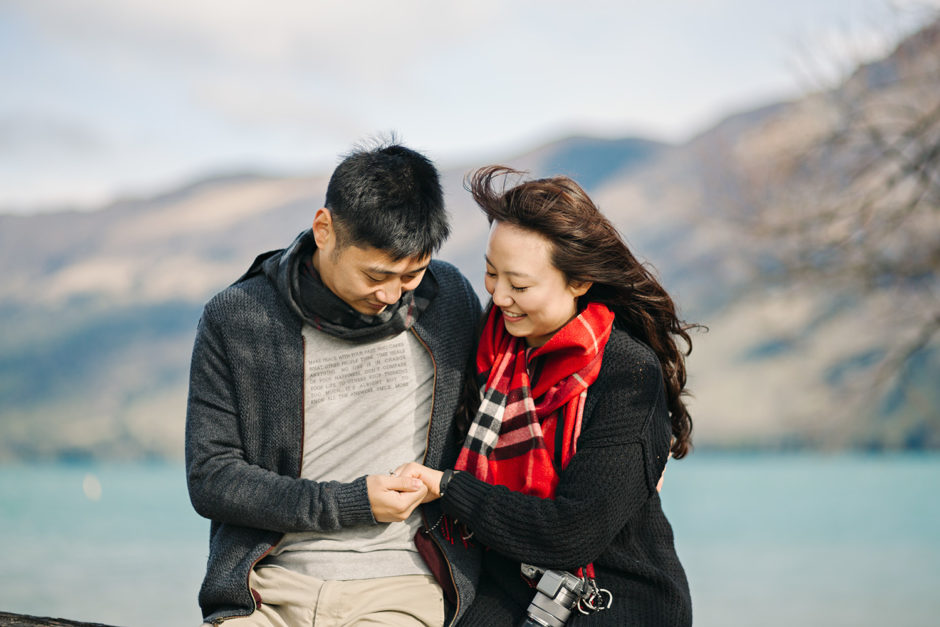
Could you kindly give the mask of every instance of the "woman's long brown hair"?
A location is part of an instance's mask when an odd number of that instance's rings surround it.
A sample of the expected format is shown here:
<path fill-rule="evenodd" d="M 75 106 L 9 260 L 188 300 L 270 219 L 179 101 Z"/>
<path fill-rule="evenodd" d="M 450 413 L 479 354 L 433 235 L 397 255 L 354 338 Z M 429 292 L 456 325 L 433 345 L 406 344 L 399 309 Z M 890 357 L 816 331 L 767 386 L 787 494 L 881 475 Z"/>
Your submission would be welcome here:
<path fill-rule="evenodd" d="M 493 165 L 482 168 L 468 176 L 465 185 L 490 222 L 502 222 L 536 232 L 552 243 L 552 263 L 571 281 L 589 281 L 594 284 L 581 299 L 605 304 L 615 313 L 617 324 L 653 350 L 661 364 L 673 434 L 671 450 L 674 457 L 682 458 L 691 450 L 692 421 L 684 401 L 686 378 L 685 357 L 691 352 L 692 344 L 688 331 L 697 326 L 680 321 L 673 301 L 647 266 L 634 257 L 615 228 L 597 208 L 583 189 L 570 178 L 562 176 L 526 181 L 507 188 L 507 177 L 521 177 L 523 173 L 504 166 Z M 676 339 L 681 339 L 685 346 L 681 350 Z"/>

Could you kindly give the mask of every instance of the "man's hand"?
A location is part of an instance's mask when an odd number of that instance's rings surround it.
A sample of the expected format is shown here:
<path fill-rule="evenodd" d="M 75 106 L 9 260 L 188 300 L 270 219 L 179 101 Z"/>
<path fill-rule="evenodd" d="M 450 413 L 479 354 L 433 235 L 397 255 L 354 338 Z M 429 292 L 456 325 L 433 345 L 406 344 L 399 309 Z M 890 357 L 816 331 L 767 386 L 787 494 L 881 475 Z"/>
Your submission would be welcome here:
<path fill-rule="evenodd" d="M 403 476 L 379 475 L 368 475 L 366 479 L 369 500 L 374 519 L 379 522 L 398 522 L 407 519 L 417 506 L 422 503 L 427 494 L 427 489 L 423 483 L 416 478 Z"/>
<path fill-rule="evenodd" d="M 394 471 L 395 475 L 407 478 L 415 478 L 421 481 L 427 490 L 427 494 L 424 498 L 423 502 L 427 502 L 435 500 L 440 497 L 439 487 L 443 472 L 429 468 L 415 462 L 410 462 L 401 466 Z"/>

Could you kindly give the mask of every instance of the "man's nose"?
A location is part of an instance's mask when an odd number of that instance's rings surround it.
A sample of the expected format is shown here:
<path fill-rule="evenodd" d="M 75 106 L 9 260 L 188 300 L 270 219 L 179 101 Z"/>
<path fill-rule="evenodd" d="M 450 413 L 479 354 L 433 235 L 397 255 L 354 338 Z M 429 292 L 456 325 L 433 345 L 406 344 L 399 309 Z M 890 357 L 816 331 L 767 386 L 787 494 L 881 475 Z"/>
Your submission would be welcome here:
<path fill-rule="evenodd" d="M 395 281 L 383 285 L 378 291 L 377 294 L 378 299 L 383 303 L 387 305 L 391 305 L 397 302 L 402 294 L 401 282 Z"/>

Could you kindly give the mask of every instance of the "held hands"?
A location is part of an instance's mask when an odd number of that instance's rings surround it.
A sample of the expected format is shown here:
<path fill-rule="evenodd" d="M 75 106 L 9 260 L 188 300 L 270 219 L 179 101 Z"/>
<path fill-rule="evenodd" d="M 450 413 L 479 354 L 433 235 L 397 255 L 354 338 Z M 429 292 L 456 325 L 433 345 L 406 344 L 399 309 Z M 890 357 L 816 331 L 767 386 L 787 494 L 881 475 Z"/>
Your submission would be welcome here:
<path fill-rule="evenodd" d="M 443 472 L 429 468 L 415 462 L 409 462 L 397 468 L 393 473 L 403 478 L 413 478 L 419 480 L 426 489 L 427 492 L 423 499 L 423 503 L 429 502 L 440 498 L 440 493 L 439 488 Z"/>
<path fill-rule="evenodd" d="M 426 486 L 417 478 L 396 472 L 396 475 L 370 475 L 366 477 L 366 482 L 369 501 L 373 516 L 376 521 L 385 523 L 403 521 L 408 518 L 417 506 L 423 502 L 428 493 Z"/>
<path fill-rule="evenodd" d="M 373 515 L 378 522 L 396 522 L 405 520 L 419 504 L 430 502 L 440 498 L 440 484 L 444 472 L 429 468 L 416 462 L 409 462 L 398 467 L 389 475 L 371 475 L 367 477 L 367 484 L 369 499 Z M 665 469 L 656 486 L 656 492 L 662 491 Z"/>

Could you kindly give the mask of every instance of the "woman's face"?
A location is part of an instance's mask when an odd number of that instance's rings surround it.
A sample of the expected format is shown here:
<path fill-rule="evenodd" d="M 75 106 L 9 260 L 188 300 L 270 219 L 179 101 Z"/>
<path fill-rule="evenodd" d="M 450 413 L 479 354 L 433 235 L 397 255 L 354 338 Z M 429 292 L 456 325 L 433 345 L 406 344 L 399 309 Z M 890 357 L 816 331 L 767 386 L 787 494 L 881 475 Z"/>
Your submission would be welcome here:
<path fill-rule="evenodd" d="M 529 346 L 535 347 L 544 345 L 555 332 L 577 315 L 577 298 L 585 293 L 591 284 L 569 284 L 563 273 L 551 263 L 551 243 L 543 235 L 509 224 L 495 221 L 491 228 L 486 251 L 486 267 L 485 288 L 492 295 L 494 305 L 502 310 L 507 331 L 514 336 L 525 338 Z"/>

